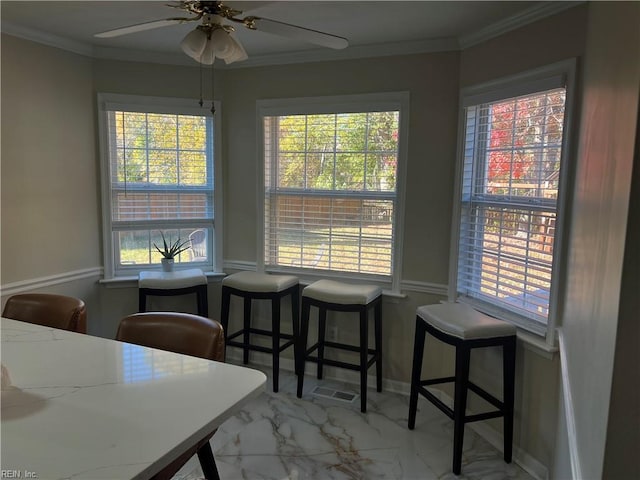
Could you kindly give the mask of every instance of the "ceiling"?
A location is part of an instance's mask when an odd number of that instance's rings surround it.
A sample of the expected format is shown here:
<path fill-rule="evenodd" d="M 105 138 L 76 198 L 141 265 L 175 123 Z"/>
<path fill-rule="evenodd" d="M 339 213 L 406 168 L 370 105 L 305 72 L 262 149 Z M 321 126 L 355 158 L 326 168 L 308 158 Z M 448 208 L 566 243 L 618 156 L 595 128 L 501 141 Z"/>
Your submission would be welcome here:
<path fill-rule="evenodd" d="M 233 65 L 239 67 L 300 61 L 323 60 L 458 49 L 570 7 L 577 2 L 489 1 L 251 1 L 226 0 L 228 5 L 243 12 L 243 16 L 254 15 L 329 33 L 347 38 L 350 46 L 343 50 L 331 50 L 297 40 L 236 26 L 236 35 L 248 53 L 250 59 Z M 183 11 L 172 8 L 166 2 L 148 1 L 1 1 L 0 6 L 3 32 L 95 57 L 194 65 L 195 61 L 183 54 L 178 46 L 181 40 L 198 22 L 168 26 L 113 38 L 95 38 L 95 33 L 139 23 L 185 15 Z"/>

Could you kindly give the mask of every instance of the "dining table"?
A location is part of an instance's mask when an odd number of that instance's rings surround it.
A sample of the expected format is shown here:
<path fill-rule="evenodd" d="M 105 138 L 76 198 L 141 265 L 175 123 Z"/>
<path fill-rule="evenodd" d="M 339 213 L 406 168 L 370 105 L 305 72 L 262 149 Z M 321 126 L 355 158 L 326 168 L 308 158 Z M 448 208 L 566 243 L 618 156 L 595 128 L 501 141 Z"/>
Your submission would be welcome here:
<path fill-rule="evenodd" d="M 99 337 L 71 332 L 5 318 L 0 318 L 1 341 L 0 352 L 2 372 L 0 449 L 2 478 L 73 479 L 148 479 L 213 432 L 226 420 L 263 391 L 266 381 L 265 373 L 253 369 L 169 352 Z"/>

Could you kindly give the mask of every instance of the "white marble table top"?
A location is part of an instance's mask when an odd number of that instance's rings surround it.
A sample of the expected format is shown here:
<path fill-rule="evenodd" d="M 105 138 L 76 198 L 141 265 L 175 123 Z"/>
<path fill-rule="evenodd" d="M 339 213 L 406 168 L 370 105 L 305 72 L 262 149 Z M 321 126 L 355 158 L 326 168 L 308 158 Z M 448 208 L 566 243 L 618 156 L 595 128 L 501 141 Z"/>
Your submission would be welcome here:
<path fill-rule="evenodd" d="M 1 471 L 17 472 L 22 478 L 57 479 L 115 479 L 148 478 L 168 464 L 189 446 L 213 431 L 247 401 L 258 396 L 264 389 L 266 375 L 256 370 L 196 358 L 2 318 L 1 325 L 2 396 Z"/>

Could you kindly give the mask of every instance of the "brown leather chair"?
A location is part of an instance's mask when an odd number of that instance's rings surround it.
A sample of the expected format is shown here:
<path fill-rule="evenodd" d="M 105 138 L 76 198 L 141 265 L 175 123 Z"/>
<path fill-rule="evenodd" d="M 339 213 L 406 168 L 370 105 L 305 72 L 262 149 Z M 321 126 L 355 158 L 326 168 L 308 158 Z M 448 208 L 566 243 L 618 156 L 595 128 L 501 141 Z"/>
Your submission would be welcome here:
<path fill-rule="evenodd" d="M 121 319 L 116 336 L 116 340 L 217 361 L 224 361 L 225 351 L 224 333 L 221 324 L 215 320 L 191 314 L 172 312 L 149 312 L 134 314 Z M 193 455 L 197 453 L 205 478 L 209 480 L 219 480 L 219 476 L 209 441 L 215 432 L 213 433 L 183 454 L 155 476 L 153 480 L 163 480 L 172 478 Z"/>
<path fill-rule="evenodd" d="M 33 293 L 14 295 L 7 300 L 2 315 L 3 317 L 56 328 L 82 333 L 86 333 L 86 307 L 82 300 L 73 297 L 51 294 Z"/>

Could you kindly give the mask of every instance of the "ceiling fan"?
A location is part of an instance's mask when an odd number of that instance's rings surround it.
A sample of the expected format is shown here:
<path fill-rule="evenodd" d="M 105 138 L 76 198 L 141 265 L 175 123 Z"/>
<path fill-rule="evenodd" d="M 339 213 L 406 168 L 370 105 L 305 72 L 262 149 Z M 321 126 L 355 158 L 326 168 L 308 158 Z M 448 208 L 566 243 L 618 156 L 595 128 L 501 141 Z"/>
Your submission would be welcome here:
<path fill-rule="evenodd" d="M 223 59 L 227 64 L 248 59 L 247 53 L 235 37 L 233 24 L 239 24 L 251 30 L 257 30 L 283 36 L 334 49 L 345 49 L 348 45 L 348 40 L 342 37 L 262 17 L 252 16 L 241 17 L 243 12 L 232 8 L 219 1 L 184 0 L 168 6 L 182 10 L 193 16 L 162 19 L 115 29 L 95 34 L 98 38 L 109 38 L 182 23 L 202 20 L 201 24 L 185 36 L 181 43 L 182 50 L 201 64 L 212 65 L 216 57 Z"/>

